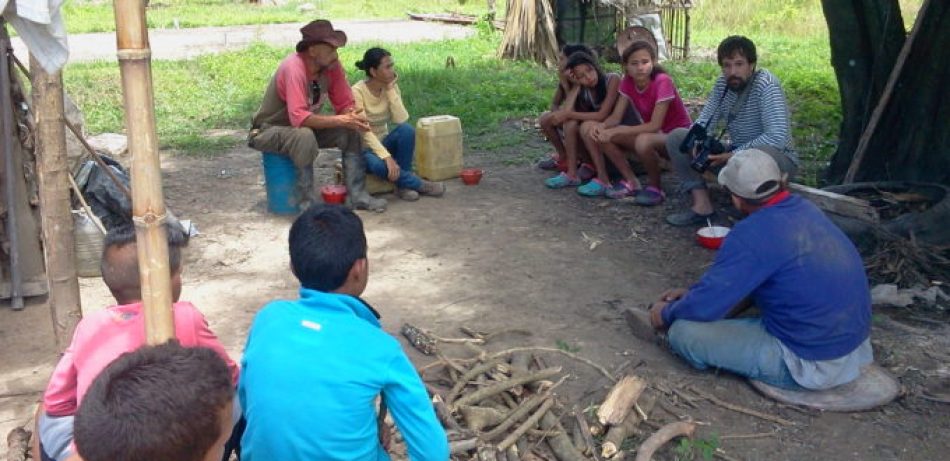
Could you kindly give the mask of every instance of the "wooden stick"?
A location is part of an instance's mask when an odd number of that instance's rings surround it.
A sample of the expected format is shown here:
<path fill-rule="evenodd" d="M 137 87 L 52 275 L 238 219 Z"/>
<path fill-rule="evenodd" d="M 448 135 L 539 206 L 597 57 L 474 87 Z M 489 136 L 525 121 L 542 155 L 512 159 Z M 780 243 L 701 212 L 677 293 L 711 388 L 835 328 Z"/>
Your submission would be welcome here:
<path fill-rule="evenodd" d="M 500 357 L 497 357 L 471 369 L 463 374 L 446 396 L 446 402 L 450 405 L 453 403 L 456 397 L 465 387 L 469 381 L 490 370 L 504 360 Z"/>
<path fill-rule="evenodd" d="M 75 194 L 76 194 L 82 209 L 84 210 L 88 217 L 102 234 L 102 235 L 106 235 L 107 231 L 99 218 L 92 211 L 82 194 L 72 175 L 67 175 L 71 187 Z"/>
<path fill-rule="evenodd" d="M 599 422 L 604 425 L 616 425 L 621 423 L 632 409 L 634 404 L 646 387 L 646 382 L 639 377 L 630 375 L 623 378 L 614 385 L 599 408 L 597 414 Z"/>
<path fill-rule="evenodd" d="M 913 29 L 903 45 L 889 76 L 881 96 L 861 137 L 843 181 L 844 184 L 852 183 L 863 160 L 868 145 L 876 130 L 877 125 L 889 102 L 890 97 L 910 52 L 920 27 L 922 20 L 926 15 L 931 0 L 925 0 L 917 14 Z"/>
<path fill-rule="evenodd" d="M 747 434 L 731 435 L 720 436 L 719 439 L 722 440 L 727 440 L 750 439 L 770 437 L 774 436 L 777 433 L 773 431 L 773 432 Z"/>
<path fill-rule="evenodd" d="M 514 386 L 555 376 L 561 372 L 561 367 L 553 367 L 527 375 L 516 376 L 507 381 L 496 383 L 464 396 L 456 401 L 452 407 L 457 408 L 462 405 L 473 404 L 504 391 L 509 388 Z"/>
<path fill-rule="evenodd" d="M 456 454 L 469 451 L 477 448 L 479 441 L 477 438 L 472 438 L 470 439 L 461 440 L 455 441 L 450 441 L 449 444 L 450 454 Z"/>
<path fill-rule="evenodd" d="M 6 460 L 9 461 L 25 461 L 28 459 L 27 455 L 30 445 L 31 432 L 21 427 L 16 427 L 7 434 L 7 444 L 8 448 Z"/>
<path fill-rule="evenodd" d="M 505 414 L 500 411 L 493 408 L 489 408 L 476 406 L 466 406 L 459 407 L 459 413 L 461 413 L 467 424 L 469 429 L 477 433 L 482 432 L 483 429 L 490 426 L 494 426 L 502 422 L 505 418 Z"/>
<path fill-rule="evenodd" d="M 423 330 L 408 323 L 404 323 L 400 329 L 400 333 L 404 336 L 415 349 L 426 355 L 433 355 L 438 352 L 436 340 Z"/>
<path fill-rule="evenodd" d="M 498 444 L 498 448 L 501 450 L 505 450 L 516 442 L 518 438 L 522 436 L 527 430 L 535 426 L 543 416 L 550 408 L 553 404 L 553 400 L 549 398 L 546 398 L 539 408 L 523 423 L 519 426 L 509 435 Z"/>
<path fill-rule="evenodd" d="M 48 302 L 53 321 L 53 327 L 57 344 L 64 348 L 69 343 L 75 326 L 81 317 L 81 302 L 76 267 L 75 241 L 68 184 L 74 180 L 67 167 L 65 136 L 62 120 L 64 103 L 62 72 L 48 73 L 35 59 L 31 59 L 35 78 L 32 83 L 33 103 L 36 114 L 36 163 L 39 186 L 40 209 L 49 295 Z"/>
<path fill-rule="evenodd" d="M 695 388 L 691 388 L 691 391 L 714 404 L 730 410 L 752 416 L 786 426 L 791 426 L 795 423 L 780 417 L 766 414 L 724 401 L 710 394 Z"/>
<path fill-rule="evenodd" d="M 601 460 L 599 453 L 597 452 L 595 444 L 592 438 L 589 425 L 583 413 L 576 405 L 573 410 L 579 428 L 585 445 L 586 445 L 586 450 L 582 450 L 583 452 L 588 453 L 597 461 Z"/>
<path fill-rule="evenodd" d="M 644 441 L 637 450 L 637 455 L 635 461 L 650 461 L 655 451 L 669 441 L 680 436 L 690 437 L 691 438 L 696 428 L 696 424 L 692 422 L 674 422 L 664 426 Z"/>
<path fill-rule="evenodd" d="M 432 396 L 432 402 L 437 416 L 444 427 L 451 430 L 462 431 L 461 427 L 452 416 L 451 412 L 445 404 L 442 398 L 438 393 Z"/>
<path fill-rule="evenodd" d="M 646 420 L 641 414 L 632 412 L 624 420 L 621 424 L 610 427 L 605 436 L 602 445 L 601 455 L 605 458 L 611 458 L 619 452 L 624 440 L 631 435 L 637 432 L 639 423 Z M 647 392 L 641 398 L 644 414 L 649 414 L 652 410 L 656 401 L 656 396 L 654 392 Z"/>
<path fill-rule="evenodd" d="M 548 412 L 542 417 L 540 426 L 542 430 L 548 431 L 555 430 L 560 432 L 560 434 L 547 439 L 547 443 L 560 461 L 587 461 L 587 459 L 572 443 L 561 425 L 557 416 L 552 412 Z"/>
<path fill-rule="evenodd" d="M 516 352 L 527 351 L 538 351 L 559 353 L 568 357 L 586 364 L 594 368 L 613 382 L 618 381 L 604 367 L 588 359 L 560 349 L 547 347 L 518 347 L 516 348 L 508 349 L 494 354 L 490 357 L 499 357 L 508 355 Z"/>
<path fill-rule="evenodd" d="M 564 376 L 554 385 L 543 393 L 537 394 L 525 401 L 517 408 L 510 412 L 503 421 L 490 431 L 482 434 L 482 438 L 487 441 L 494 440 L 503 434 L 523 417 L 532 411 L 546 399 L 552 395 L 554 389 L 562 383 L 568 376 Z"/>

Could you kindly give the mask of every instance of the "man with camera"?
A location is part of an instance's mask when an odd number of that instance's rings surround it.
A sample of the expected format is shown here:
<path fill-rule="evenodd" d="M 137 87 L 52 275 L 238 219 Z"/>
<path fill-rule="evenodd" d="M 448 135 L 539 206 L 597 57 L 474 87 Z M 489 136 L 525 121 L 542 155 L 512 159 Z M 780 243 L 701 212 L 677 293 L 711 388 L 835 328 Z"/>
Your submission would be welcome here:
<path fill-rule="evenodd" d="M 302 37 L 296 46 L 296 52 L 290 54 L 282 61 L 266 89 L 260 108 L 253 118 L 248 140 L 248 146 L 263 152 L 273 152 L 289 156 L 297 170 L 295 197 L 300 210 L 306 210 L 315 200 L 313 181 L 313 163 L 321 147 L 337 147 L 341 150 L 348 205 L 352 208 L 384 211 L 387 204 L 386 200 L 372 197 L 365 190 L 366 163 L 362 153 L 362 133 L 369 131 L 370 127 L 365 115 L 356 109 L 354 97 L 338 58 L 337 49 L 346 45 L 347 38 L 344 32 L 334 29 L 329 20 L 315 20 L 300 29 Z M 328 98 L 335 114 L 322 114 L 322 107 Z"/>
<path fill-rule="evenodd" d="M 793 177 L 798 167 L 798 157 L 792 146 L 789 111 L 785 97 L 777 78 L 766 69 L 756 69 L 757 58 L 755 45 L 747 37 L 731 35 L 720 43 L 717 53 L 722 74 L 717 80 L 698 119 L 689 130 L 681 128 L 673 130 L 667 138 L 667 147 L 675 173 L 681 181 L 680 190 L 690 192 L 693 207 L 665 218 L 669 224 L 676 226 L 692 226 L 706 223 L 715 213 L 702 173 L 709 169 L 717 171 L 727 163 L 735 151 L 752 148 L 767 152 L 785 173 Z M 729 142 L 722 142 L 724 133 L 728 133 Z"/>
<path fill-rule="evenodd" d="M 654 330 L 667 332 L 666 338 L 671 349 L 694 367 L 722 369 L 784 389 L 826 389 L 853 381 L 874 358 L 870 341 L 871 302 L 867 279 L 861 258 L 853 244 L 816 206 L 786 190 L 785 176 L 771 156 L 758 148 L 737 152 L 719 174 L 718 180 L 730 192 L 733 205 L 748 217 L 737 224 L 727 236 L 712 265 L 690 289 L 673 289 L 665 292 L 649 311 L 628 310 L 624 315 L 637 337 L 650 341 L 655 340 Z M 760 310 L 760 317 L 726 318 L 751 304 Z"/>

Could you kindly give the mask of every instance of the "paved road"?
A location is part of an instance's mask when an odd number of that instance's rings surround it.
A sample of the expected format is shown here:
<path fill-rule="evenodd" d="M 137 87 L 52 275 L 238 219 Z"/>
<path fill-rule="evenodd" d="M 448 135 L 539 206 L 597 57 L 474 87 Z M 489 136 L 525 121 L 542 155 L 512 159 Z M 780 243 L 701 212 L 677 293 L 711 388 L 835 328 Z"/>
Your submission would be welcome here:
<path fill-rule="evenodd" d="M 154 61 L 189 58 L 204 54 L 241 49 L 256 41 L 291 47 L 300 39 L 299 30 L 303 23 L 285 24 L 179 29 L 155 29 L 148 31 Z M 350 43 L 373 42 L 383 44 L 461 38 L 471 35 L 474 31 L 469 27 L 436 23 L 404 20 L 334 21 L 334 27 L 346 31 Z M 72 34 L 68 39 L 70 51 L 69 62 L 85 62 L 101 60 L 116 61 L 116 43 L 114 33 Z M 26 48 L 18 36 L 12 39 L 15 53 L 23 59 L 27 56 Z"/>

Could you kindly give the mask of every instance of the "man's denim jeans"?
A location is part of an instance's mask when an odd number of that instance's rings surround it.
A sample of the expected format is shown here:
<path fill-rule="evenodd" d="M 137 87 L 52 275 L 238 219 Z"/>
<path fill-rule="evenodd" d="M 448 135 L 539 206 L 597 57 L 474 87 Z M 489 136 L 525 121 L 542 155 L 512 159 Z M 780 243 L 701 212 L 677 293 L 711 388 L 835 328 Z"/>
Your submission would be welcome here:
<path fill-rule="evenodd" d="M 395 126 L 382 141 L 383 146 L 389 151 L 400 169 L 400 174 L 395 184 L 399 188 L 418 190 L 422 185 L 422 180 L 412 172 L 412 165 L 415 146 L 415 129 L 406 122 Z M 363 152 L 367 165 L 367 171 L 385 180 L 388 176 L 388 169 L 385 162 L 368 149 Z"/>
<path fill-rule="evenodd" d="M 672 350 L 697 369 L 717 368 L 729 371 L 745 377 L 785 389 L 798 390 L 802 389 L 793 379 L 785 363 L 780 340 L 767 332 L 764 328 L 760 318 L 741 318 L 706 322 L 675 320 L 668 331 L 668 340 Z"/>

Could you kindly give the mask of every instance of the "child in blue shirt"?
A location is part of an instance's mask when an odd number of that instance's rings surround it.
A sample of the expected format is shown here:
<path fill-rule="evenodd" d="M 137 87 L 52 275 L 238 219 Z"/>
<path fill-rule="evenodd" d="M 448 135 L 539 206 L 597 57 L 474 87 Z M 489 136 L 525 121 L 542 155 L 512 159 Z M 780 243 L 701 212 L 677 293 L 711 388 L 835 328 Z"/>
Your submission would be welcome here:
<path fill-rule="evenodd" d="M 289 241 L 292 271 L 302 284 L 299 299 L 274 301 L 266 305 L 256 316 L 252 324 L 242 360 L 243 367 L 238 392 L 247 426 L 241 441 L 241 459 L 247 461 L 270 460 L 388 460 L 389 456 L 381 443 L 376 404 L 377 397 L 381 396 L 405 440 L 410 460 L 447 460 L 449 456 L 447 437 L 436 416 L 423 383 L 396 339 L 382 330 L 375 310 L 359 298 L 368 281 L 367 244 L 361 221 L 354 213 L 341 206 L 315 205 L 300 215 L 291 227 Z"/>

